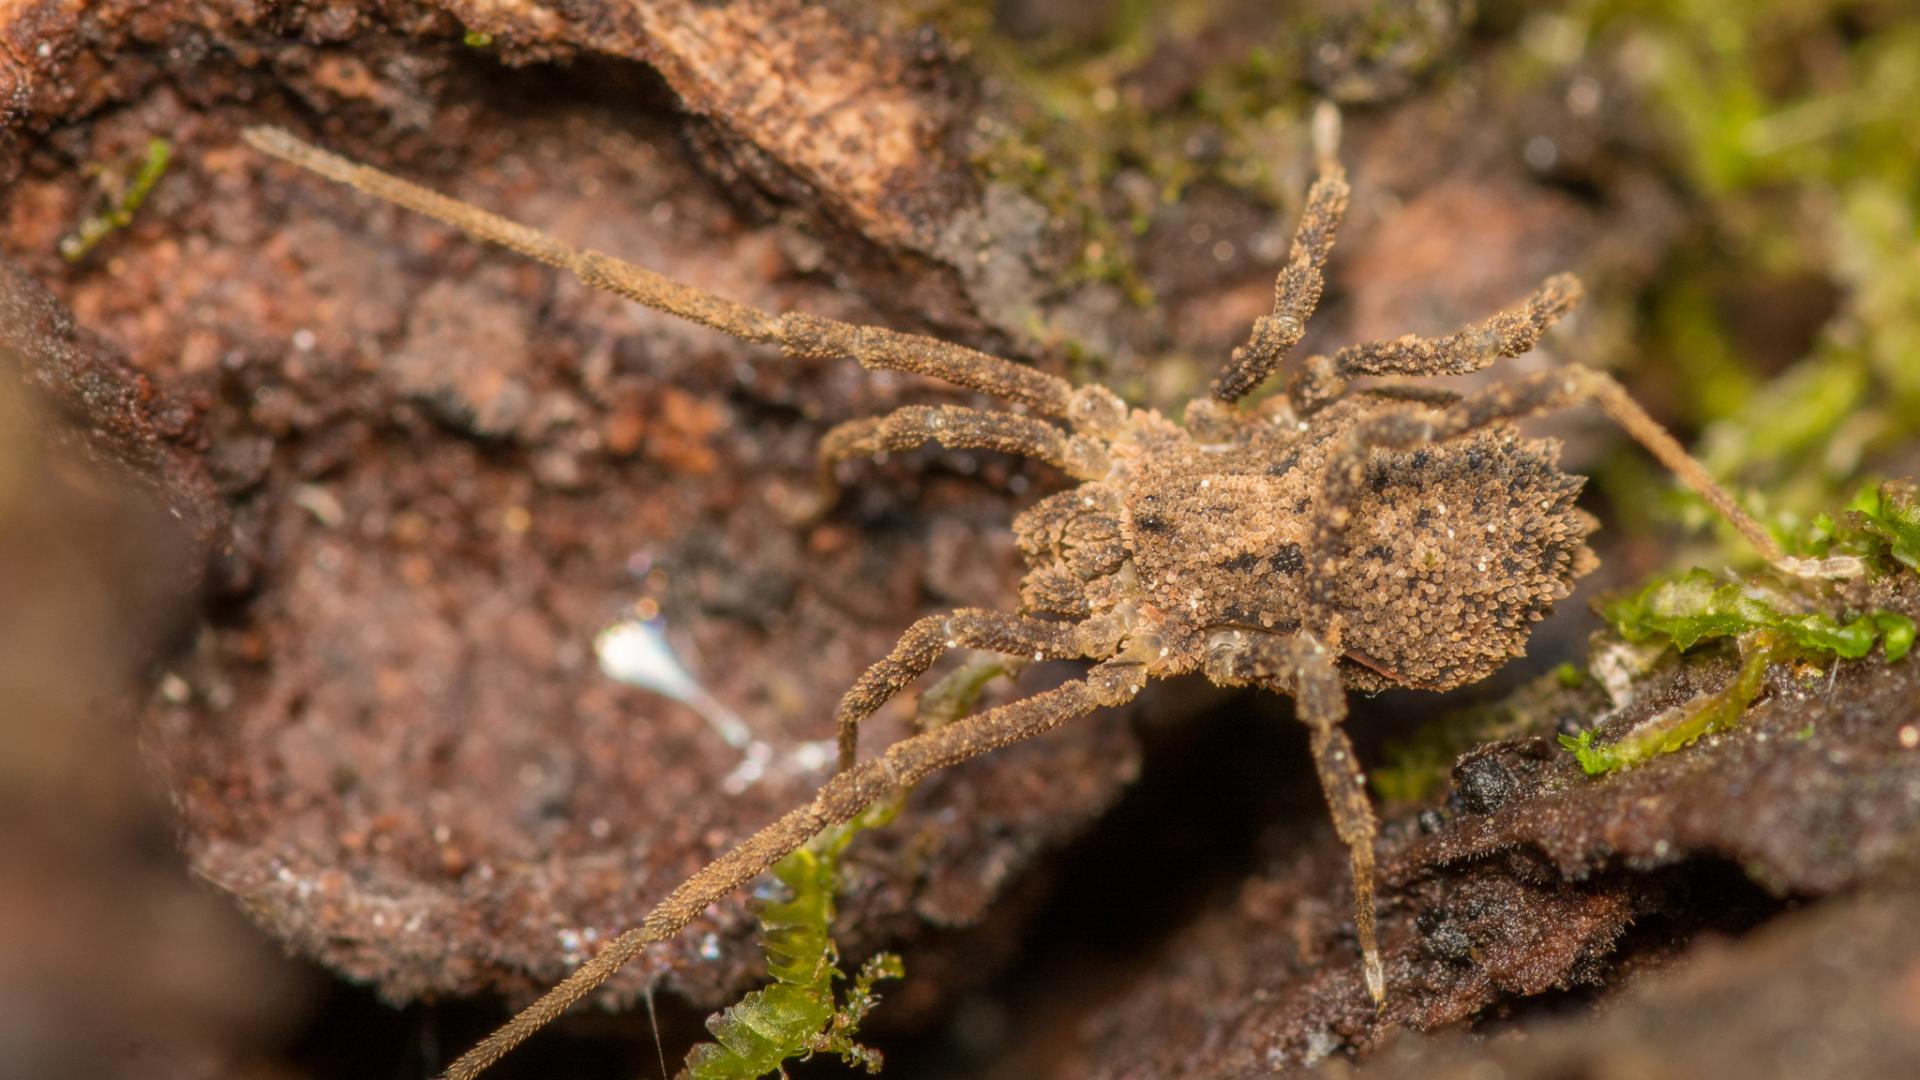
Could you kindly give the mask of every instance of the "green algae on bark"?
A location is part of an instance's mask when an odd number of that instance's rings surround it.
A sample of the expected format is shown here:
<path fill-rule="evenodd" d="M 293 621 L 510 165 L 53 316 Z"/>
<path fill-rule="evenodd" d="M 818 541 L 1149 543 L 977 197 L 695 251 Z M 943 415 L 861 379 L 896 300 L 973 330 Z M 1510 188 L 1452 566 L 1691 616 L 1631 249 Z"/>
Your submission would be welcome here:
<path fill-rule="evenodd" d="M 69 263 L 77 263 L 114 232 L 130 225 L 134 216 L 167 170 L 173 147 L 169 140 L 157 137 L 149 140 L 144 161 L 132 179 L 121 191 L 107 195 L 112 202 L 106 209 L 85 219 L 69 234 L 61 239 L 58 246 L 59 255 Z M 118 182 L 109 179 L 110 173 L 101 168 L 103 187 L 118 187 Z"/>

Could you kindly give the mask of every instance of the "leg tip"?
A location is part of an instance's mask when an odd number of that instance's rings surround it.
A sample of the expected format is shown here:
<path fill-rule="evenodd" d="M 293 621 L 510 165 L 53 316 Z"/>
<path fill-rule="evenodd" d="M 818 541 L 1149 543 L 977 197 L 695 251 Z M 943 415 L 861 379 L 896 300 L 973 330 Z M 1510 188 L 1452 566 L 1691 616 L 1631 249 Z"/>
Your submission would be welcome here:
<path fill-rule="evenodd" d="M 1363 959 L 1363 970 L 1369 996 L 1373 1003 L 1377 1012 L 1384 1012 L 1386 1001 L 1385 979 L 1382 963 L 1377 951 L 1369 951 Z"/>

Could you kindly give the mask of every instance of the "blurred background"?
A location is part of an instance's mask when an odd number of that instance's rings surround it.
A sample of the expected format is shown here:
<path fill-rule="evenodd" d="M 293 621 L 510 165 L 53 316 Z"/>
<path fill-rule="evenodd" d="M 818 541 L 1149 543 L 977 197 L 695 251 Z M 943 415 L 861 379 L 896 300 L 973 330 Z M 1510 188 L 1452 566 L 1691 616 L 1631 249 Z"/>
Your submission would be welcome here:
<path fill-rule="evenodd" d="M 446 2 L 209 5 L 171 1 L 4 15 L 0 378 L 0 1076 L 426 1076 L 502 1015 L 500 1002 L 545 984 L 739 831 L 790 805 L 820 779 L 798 756 L 738 798 L 713 785 L 740 763 L 695 709 L 603 676 L 590 650 L 599 630 L 639 618 L 713 695 L 783 754 L 821 737 L 839 690 L 916 615 L 960 604 L 1009 606 L 1017 565 L 1005 520 L 1056 479 L 1014 462 L 935 450 L 860 470 L 832 520 L 800 531 L 778 513 L 831 422 L 947 392 L 913 380 L 781 365 L 760 352 L 628 307 L 264 163 L 235 143 L 240 127 L 267 121 L 743 300 L 938 333 L 1010 353 L 1172 411 L 1196 392 L 1264 309 L 1311 170 L 1305 119 L 1318 99 L 1340 103 L 1355 197 L 1305 353 L 1360 339 L 1447 331 L 1515 301 L 1552 271 L 1579 271 L 1591 298 L 1541 349 L 1488 376 L 1576 360 L 1613 371 L 1768 523 L 1791 535 L 1875 478 L 1920 473 L 1920 12 L 1901 0 L 1471 3 L 1464 0 L 1069 0 L 1059 3 L 568 5 L 565 15 Z M 1293 733 L 1202 687 L 1181 686 L 919 796 L 899 835 L 855 860 L 849 951 L 907 938 L 910 978 L 874 1020 L 900 1076 L 1075 1073 L 1075 995 L 1121 972 L 1248 869 L 1271 830 L 1319 828 Z M 1543 628 L 1529 657 L 1487 688 L 1359 705 L 1364 752 L 1463 701 L 1485 700 L 1578 653 L 1594 622 L 1583 600 L 1664 567 L 1750 558 L 1698 505 L 1594 415 L 1542 423 L 1589 485 L 1605 568 Z M 735 903 L 620 986 L 628 1004 L 657 976 L 667 1064 L 758 970 L 750 913 Z M 585 1019 L 513 1070 L 602 1076 L 658 1072 L 643 1012 Z M 807 136 L 809 93 L 874 104 L 825 139 Z"/>

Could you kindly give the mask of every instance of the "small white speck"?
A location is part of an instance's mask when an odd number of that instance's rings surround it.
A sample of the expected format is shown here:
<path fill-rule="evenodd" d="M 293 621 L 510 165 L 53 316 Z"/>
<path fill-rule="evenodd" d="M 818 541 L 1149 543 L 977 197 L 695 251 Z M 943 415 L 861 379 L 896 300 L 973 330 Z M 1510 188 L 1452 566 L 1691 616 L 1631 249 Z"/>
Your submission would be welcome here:
<path fill-rule="evenodd" d="M 1542 171 L 1552 168 L 1558 158 L 1558 149 L 1553 140 L 1545 136 L 1535 136 L 1526 143 L 1524 154 L 1527 164 L 1535 170 Z"/>
<path fill-rule="evenodd" d="M 1567 109 L 1577 115 L 1589 115 L 1598 108 L 1602 97 L 1602 88 L 1596 80 L 1589 76 L 1581 76 L 1571 81 L 1566 94 Z"/>
<path fill-rule="evenodd" d="M 187 703 L 192 697 L 192 686 L 183 678 L 176 673 L 168 672 L 162 678 L 158 687 L 161 698 L 170 704 L 179 705 Z"/>
<path fill-rule="evenodd" d="M 722 790 L 729 794 L 740 794 L 752 787 L 765 773 L 774 756 L 773 748 L 761 740 L 752 740 L 746 748 L 741 761 L 721 782 Z"/>
<path fill-rule="evenodd" d="M 299 328 L 292 334 L 292 343 L 297 350 L 304 352 L 311 351 L 315 346 L 317 339 L 313 331 L 306 328 Z"/>
<path fill-rule="evenodd" d="M 44 59 L 50 57 L 53 51 L 51 43 L 43 40 L 37 47 L 35 51 L 38 57 Z"/>
<path fill-rule="evenodd" d="M 1044 654 L 1037 650 L 1033 655 L 1034 662 L 1038 662 L 1044 660 Z"/>
<path fill-rule="evenodd" d="M 1671 850 L 1671 845 L 1669 841 L 1665 839 L 1657 840 L 1654 846 L 1654 856 L 1661 859 L 1667 858 Z"/>
<path fill-rule="evenodd" d="M 715 961 L 719 959 L 721 954 L 717 934 L 709 932 L 702 939 L 699 949 L 699 954 L 702 959 L 709 961 Z"/>
<path fill-rule="evenodd" d="M 605 817 L 596 817 L 590 821 L 588 828 L 589 833 L 596 839 L 604 839 L 610 834 L 611 828 L 610 822 Z"/>
<path fill-rule="evenodd" d="M 1200 487 L 1204 490 L 1210 488 L 1210 480 L 1204 478 L 1200 483 Z"/>
<path fill-rule="evenodd" d="M 833 740 L 816 740 L 803 743 L 789 753 L 788 759 L 794 766 L 804 772 L 813 773 L 827 768 L 837 757 L 837 742 Z"/>
<path fill-rule="evenodd" d="M 1902 749 L 1911 750 L 1920 747 L 1920 726 L 1910 724 L 1904 726 L 1899 730 L 1898 737 L 1899 744 Z"/>
<path fill-rule="evenodd" d="M 329 529 L 337 528 L 344 522 L 346 511 L 338 498 L 325 488 L 314 484 L 303 484 L 295 487 L 290 500 L 311 515 L 316 522 Z"/>

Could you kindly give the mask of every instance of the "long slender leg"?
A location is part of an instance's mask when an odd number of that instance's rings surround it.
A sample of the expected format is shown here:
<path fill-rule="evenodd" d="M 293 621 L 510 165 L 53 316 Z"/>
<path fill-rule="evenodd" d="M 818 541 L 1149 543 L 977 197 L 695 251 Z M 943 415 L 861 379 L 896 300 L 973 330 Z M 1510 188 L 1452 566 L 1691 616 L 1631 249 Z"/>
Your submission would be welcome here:
<path fill-rule="evenodd" d="M 1610 376 L 1580 364 L 1537 373 L 1478 392 L 1447 408 L 1435 411 L 1394 411 L 1357 424 L 1326 466 L 1316 511 L 1311 546 L 1310 602 L 1318 619 L 1327 619 L 1339 573 L 1342 539 L 1352 517 L 1350 509 L 1366 479 L 1367 456 L 1374 448 L 1404 449 L 1466 436 L 1496 423 L 1523 418 L 1585 402 L 1593 402 L 1726 519 L 1769 562 L 1794 572 L 1800 571 L 1768 533 L 1739 507 L 1732 497 Z"/>
<path fill-rule="evenodd" d="M 928 616 L 916 621 L 900 638 L 888 656 L 869 667 L 843 697 L 836 712 L 840 770 L 850 769 L 856 760 L 859 724 L 931 667 L 945 652 L 955 649 L 982 649 L 1007 655 L 1045 659 L 1071 659 L 1086 655 L 1085 634 L 1077 624 L 1051 622 L 1010 613 L 981 609 L 959 609 L 947 614 Z"/>
<path fill-rule="evenodd" d="M 1316 308 L 1324 288 L 1323 269 L 1333 245 L 1337 228 L 1347 206 L 1350 193 L 1344 170 L 1335 157 L 1338 140 L 1338 112 L 1325 105 L 1314 115 L 1318 175 L 1311 187 L 1290 248 L 1288 261 L 1277 277 L 1273 313 L 1257 318 L 1249 341 L 1232 352 L 1229 362 L 1210 386 L 1213 399 L 1225 403 L 1236 402 L 1262 385 L 1304 334 L 1305 324 Z"/>
<path fill-rule="evenodd" d="M 1144 678 L 1140 665 L 1110 662 L 1096 666 L 1082 679 L 896 743 L 885 754 L 832 777 L 812 800 L 735 846 L 678 887 L 651 910 L 639 927 L 617 936 L 596 956 L 453 1063 L 445 1072 L 446 1080 L 471 1080 L 509 1051 L 595 989 L 649 945 L 672 937 L 714 902 L 743 885 L 824 828 L 849 820 L 876 800 L 940 770 L 998 748 L 1031 738 L 1100 707 L 1121 704 L 1136 694 Z"/>
<path fill-rule="evenodd" d="M 936 339 L 869 326 L 861 326 L 796 312 L 777 316 L 717 296 L 601 252 L 577 249 L 541 232 L 310 145 L 275 127 L 254 127 L 242 136 L 255 149 L 382 199 L 445 222 L 473 236 L 570 272 L 588 285 L 746 340 L 777 345 L 790 356 L 809 358 L 852 358 L 864 366 L 923 374 L 1024 405 L 1048 416 L 1068 416 L 1074 388 L 1064 380 L 1001 358 Z"/>
<path fill-rule="evenodd" d="M 1339 349 L 1332 357 L 1312 356 L 1289 380 L 1288 396 L 1297 413 L 1307 416 L 1341 395 L 1349 378 L 1371 375 L 1425 376 L 1465 374 L 1483 368 L 1499 357 L 1518 357 L 1534 348 L 1543 334 L 1582 298 L 1584 289 L 1571 273 L 1551 276 L 1519 305 L 1451 334 L 1431 339 L 1409 334 L 1396 339 L 1356 344 Z"/>
<path fill-rule="evenodd" d="M 1297 718 L 1309 727 L 1313 761 L 1338 836 L 1348 850 L 1354 887 L 1354 917 L 1367 991 L 1377 1006 L 1385 1000 L 1384 974 L 1377 943 L 1374 884 L 1376 821 L 1356 754 L 1342 726 L 1347 713 L 1345 691 L 1329 650 L 1310 633 L 1279 635 L 1230 631 L 1210 642 L 1206 671 L 1210 679 L 1220 685 L 1260 684 L 1294 695 Z"/>

